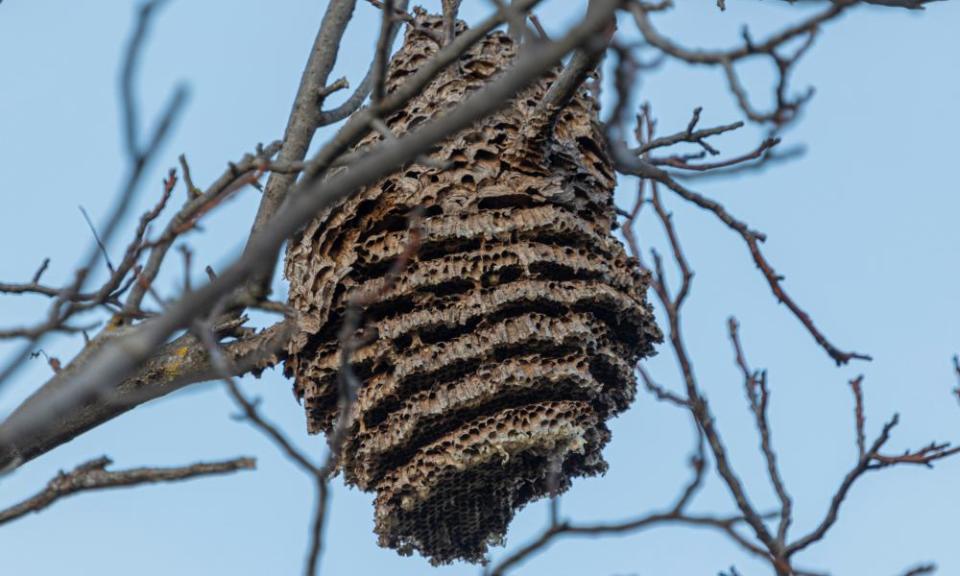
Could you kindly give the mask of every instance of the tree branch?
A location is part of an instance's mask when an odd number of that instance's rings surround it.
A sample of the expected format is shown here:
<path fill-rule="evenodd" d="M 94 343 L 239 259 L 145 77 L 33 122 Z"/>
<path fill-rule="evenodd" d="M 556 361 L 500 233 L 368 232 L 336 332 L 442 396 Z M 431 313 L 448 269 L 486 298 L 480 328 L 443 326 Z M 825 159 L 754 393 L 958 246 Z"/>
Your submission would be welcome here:
<path fill-rule="evenodd" d="M 321 109 L 327 94 L 324 90 L 331 72 L 336 62 L 343 35 L 354 11 L 356 0 L 339 0 L 329 2 L 311 52 L 305 67 L 287 124 L 277 160 L 281 163 L 303 162 L 320 122 Z M 297 177 L 295 173 L 272 173 L 266 184 L 250 235 L 247 247 L 254 241 L 278 210 Z M 276 263 L 276 255 L 252 276 L 248 287 L 255 300 L 268 297 Z"/>
<path fill-rule="evenodd" d="M 766 259 L 760 249 L 760 242 L 766 239 L 764 235 L 749 228 L 747 224 L 735 218 L 720 204 L 681 185 L 666 172 L 641 159 L 636 158 L 622 143 L 612 143 L 613 154 L 618 170 L 625 173 L 655 180 L 663 184 L 685 200 L 712 213 L 726 225 L 739 234 L 746 244 L 755 263 L 761 271 L 778 301 L 784 303 L 818 343 L 838 365 L 846 364 L 853 359 L 871 360 L 871 356 L 861 353 L 843 351 L 832 344 L 814 323 L 811 317 L 786 293 L 781 284 L 783 277 L 776 272 Z"/>
<path fill-rule="evenodd" d="M 256 460 L 248 457 L 216 462 L 202 462 L 180 467 L 149 467 L 115 471 L 105 470 L 113 462 L 105 456 L 81 464 L 69 472 L 61 472 L 49 482 L 43 490 L 22 502 L 0 511 L 0 526 L 34 512 L 40 512 L 64 497 L 83 492 L 156 483 L 174 482 L 204 476 L 226 474 L 242 470 L 251 470 L 256 468 Z"/>
<path fill-rule="evenodd" d="M 205 349 L 192 335 L 184 335 L 161 347 L 131 376 L 99 386 L 91 395 L 80 398 L 74 409 L 64 412 L 55 424 L 35 427 L 29 427 L 27 420 L 44 411 L 48 399 L 70 389 L 72 381 L 105 346 L 118 345 L 122 347 L 123 338 L 136 329 L 128 327 L 118 327 L 94 338 L 86 349 L 25 401 L 0 424 L 0 470 L 14 468 L 146 402 L 164 396 L 191 384 L 209 381 L 218 378 Z M 292 332 L 290 323 L 284 322 L 259 333 L 224 345 L 223 350 L 231 359 L 237 375 L 252 372 L 257 373 L 281 360 L 280 353 Z M 17 429 L 22 427 L 32 428 L 33 434 L 18 434 Z"/>

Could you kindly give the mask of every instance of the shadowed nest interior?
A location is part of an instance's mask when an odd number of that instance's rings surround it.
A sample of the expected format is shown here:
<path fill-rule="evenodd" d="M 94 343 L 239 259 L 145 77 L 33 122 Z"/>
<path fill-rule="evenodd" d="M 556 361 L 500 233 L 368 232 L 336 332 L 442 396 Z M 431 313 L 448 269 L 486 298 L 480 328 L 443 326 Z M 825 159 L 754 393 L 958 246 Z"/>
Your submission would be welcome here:
<path fill-rule="evenodd" d="M 568 487 L 572 477 L 599 474 L 607 468 L 600 452 L 610 435 L 603 421 L 628 407 L 635 395 L 634 364 L 661 338 L 645 298 L 647 281 L 628 260 L 620 243 L 612 236 L 614 176 L 597 123 L 597 103 L 583 87 L 560 110 L 544 111 L 539 105 L 559 70 L 534 83 L 497 113 L 452 136 L 430 153 L 430 163 L 410 165 L 321 214 L 290 242 L 284 271 L 290 282 L 290 303 L 300 314 L 299 332 L 290 345 L 286 371 L 295 381 L 295 394 L 305 405 L 310 432 L 329 432 L 337 416 L 340 332 L 350 299 L 357 294 L 377 294 L 364 313 L 365 344 L 352 355 L 352 369 L 362 381 L 340 458 L 346 482 L 376 492 L 375 517 L 380 543 L 406 554 L 416 550 L 436 563 L 482 560 L 489 544 L 500 542 L 514 513 L 529 501 Z M 397 137 L 440 114 L 489 82 L 516 57 L 518 49 L 509 36 L 498 32 L 487 36 L 385 123 Z M 439 49 L 433 35 L 411 28 L 388 69 L 387 91 L 398 87 Z M 392 283 L 386 272 L 408 247 L 417 233 L 420 247 Z M 419 13 L 419 27 L 441 30 L 439 19 Z M 424 216 L 415 230 L 410 229 L 410 212 L 419 208 Z M 375 134 L 358 145 L 358 149 L 375 146 L 384 136 Z"/>

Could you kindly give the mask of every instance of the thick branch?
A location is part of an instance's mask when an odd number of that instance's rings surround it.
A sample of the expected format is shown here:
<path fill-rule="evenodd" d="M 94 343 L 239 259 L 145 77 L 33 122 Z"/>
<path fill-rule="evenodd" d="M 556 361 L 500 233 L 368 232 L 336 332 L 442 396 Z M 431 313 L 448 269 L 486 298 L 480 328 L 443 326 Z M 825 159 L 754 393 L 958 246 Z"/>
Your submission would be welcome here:
<path fill-rule="evenodd" d="M 337 0 L 329 3 L 302 76 L 299 88 L 290 114 L 277 160 L 282 163 L 299 162 L 304 160 L 320 120 L 321 109 L 326 93 L 324 89 L 336 61 L 342 37 L 351 18 L 356 4 L 356 0 Z M 251 233 L 252 242 L 277 211 L 296 179 L 296 174 L 272 173 L 266 185 Z M 269 294 L 269 287 L 273 274 L 276 258 L 267 265 L 254 277 L 251 288 L 257 297 L 264 297 Z"/>
<path fill-rule="evenodd" d="M 17 434 L 16 429 L 29 425 L 27 420 L 43 408 L 48 399 L 71 387 L 73 378 L 106 346 L 121 341 L 134 328 L 118 328 L 96 337 L 87 348 L 26 401 L 0 425 L 0 470 L 18 466 L 146 402 L 166 395 L 191 384 L 208 381 L 217 377 L 205 349 L 192 335 L 183 336 L 162 347 L 132 375 L 110 386 L 103 385 L 92 395 L 81 399 L 73 409 L 63 414 L 54 424 L 36 428 L 34 434 Z M 279 360 L 271 351 L 281 350 L 290 332 L 287 323 L 280 323 L 257 335 L 223 345 L 224 354 L 230 357 L 237 374 L 261 370 Z"/>

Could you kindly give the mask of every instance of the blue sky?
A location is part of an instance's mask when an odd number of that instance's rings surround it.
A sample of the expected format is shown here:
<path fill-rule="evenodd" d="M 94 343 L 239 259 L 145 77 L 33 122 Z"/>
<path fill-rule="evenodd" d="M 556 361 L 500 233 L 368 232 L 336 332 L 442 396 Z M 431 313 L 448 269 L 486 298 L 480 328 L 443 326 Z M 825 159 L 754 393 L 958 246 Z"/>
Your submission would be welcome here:
<path fill-rule="evenodd" d="M 796 506 L 795 534 L 814 526 L 855 456 L 849 377 L 864 373 L 868 435 L 895 411 L 902 417 L 890 447 L 895 451 L 937 440 L 960 440 L 960 407 L 949 392 L 955 382 L 949 358 L 960 349 L 960 272 L 956 255 L 960 234 L 955 152 L 960 100 L 960 4 L 943 2 L 921 13 L 863 7 L 828 25 L 796 73 L 794 88 L 815 84 L 818 93 L 783 145 L 807 145 L 803 158 L 748 178 L 693 183 L 770 237 L 765 249 L 790 291 L 839 347 L 869 352 L 876 360 L 837 369 L 771 294 L 740 241 L 709 216 L 667 197 L 697 276 L 685 319 L 687 342 L 737 468 L 761 509 L 774 504 L 726 334 L 726 317 L 738 316 L 749 362 L 769 370 L 774 441 Z M 219 385 L 208 383 L 146 405 L 36 460 L 0 483 L 0 507 L 38 490 L 58 470 L 105 453 L 120 467 L 170 465 L 249 454 L 260 459 L 257 472 L 78 496 L 0 530 L 0 552 L 6 573 L 21 575 L 299 574 L 313 501 L 310 483 L 251 427 L 229 418 L 235 410 Z M 116 84 L 119 56 L 132 22 L 135 3 L 86 0 L 45 2 L 6 1 L 0 7 L 0 166 L 4 179 L 0 214 L 1 278 L 27 280 L 45 256 L 53 259 L 47 279 L 65 281 L 91 238 L 77 206 L 82 204 L 96 221 L 104 215 L 124 173 Z M 171 1 L 157 19 L 137 86 L 147 121 L 181 80 L 191 87 L 191 101 L 138 200 L 143 208 L 155 202 L 164 171 L 186 152 L 198 185 L 208 182 L 255 144 L 279 138 L 325 3 L 304 0 L 197 2 Z M 829 539 L 800 556 L 798 564 L 846 575 L 894 574 L 917 561 L 935 560 L 945 575 L 960 574 L 960 552 L 955 537 L 960 460 L 944 462 L 934 471 L 905 468 L 874 473 L 857 485 Z M 680 413 L 641 395 L 633 409 L 613 422 L 606 477 L 577 481 L 562 503 L 564 514 L 579 520 L 613 519 L 666 505 L 688 475 L 685 465 L 693 441 L 689 423 Z M 734 563 L 745 576 L 770 573 L 714 532 L 668 527 L 619 539 L 563 541 L 521 568 L 523 574 L 714 574 Z M 477 575 L 479 568 L 460 564 L 432 570 L 420 557 L 402 558 L 374 543 L 371 495 L 344 488 L 336 479 L 322 569 L 325 574 Z M 670 65 L 643 80 L 637 99 L 651 101 L 663 132 L 683 128 L 694 106 L 704 106 L 702 126 L 740 119 L 719 71 Z M 691 0 L 658 23 L 689 45 L 723 47 L 738 41 L 740 25 L 749 22 L 755 38 L 811 11 L 811 6 L 739 0 L 721 14 L 710 0 Z M 202 232 L 190 237 L 199 264 L 221 265 L 237 254 L 259 198 L 249 189 L 219 211 Z M 243 385 L 301 446 L 320 457 L 324 442 L 305 435 L 302 412 L 281 375 L 270 372 Z M 375 11 L 360 1 L 335 73 L 360 82 L 379 25 Z M 36 359 L 0 397 L 0 413 L 6 413 L 50 374 L 46 364 Z M 43 313 L 43 300 L 3 297 L 0 306 L 4 326 L 23 323 Z M 519 513 L 507 538 L 510 547 L 523 543 L 542 527 L 547 510 L 536 504 Z M 547 28 L 558 33 L 579 14 L 564 0 L 552 0 L 539 12 Z M 722 485 L 711 480 L 694 508 L 726 514 L 734 509 Z M 762 131 L 751 128 L 713 142 L 725 153 L 738 154 L 754 145 Z M 679 384 L 674 360 L 666 348 L 647 366 L 666 386 Z M 772 76 L 764 63 L 745 67 L 745 78 L 762 104 Z M 82 343 L 66 338 L 45 344 L 48 353 L 67 359 Z M 468 2 L 463 13 L 470 21 L 489 11 L 489 2 Z M 617 198 L 625 206 L 637 183 L 622 178 Z M 172 295 L 180 280 L 171 272 L 157 286 Z"/>

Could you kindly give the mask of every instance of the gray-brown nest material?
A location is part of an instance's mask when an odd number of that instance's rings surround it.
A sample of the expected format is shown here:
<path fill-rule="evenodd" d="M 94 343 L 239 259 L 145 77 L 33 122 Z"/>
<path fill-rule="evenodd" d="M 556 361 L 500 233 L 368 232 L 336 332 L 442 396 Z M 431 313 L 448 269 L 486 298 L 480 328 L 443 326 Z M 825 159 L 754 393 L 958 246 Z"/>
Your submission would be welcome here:
<path fill-rule="evenodd" d="M 557 115 L 554 127 L 538 105 L 559 71 L 538 81 L 498 113 L 453 136 L 431 153 L 429 163 L 410 165 L 321 215 L 290 242 L 284 271 L 290 282 L 290 304 L 301 313 L 299 331 L 290 344 L 286 372 L 295 379 L 295 394 L 304 402 L 310 432 L 329 431 L 336 419 L 340 357 L 339 331 L 352 295 L 379 294 L 363 315 L 370 340 L 352 356 L 352 369 L 363 380 L 340 460 L 346 482 L 377 492 L 375 517 L 380 543 L 406 553 L 416 550 L 437 564 L 459 559 L 481 561 L 489 544 L 501 541 L 514 512 L 532 500 L 568 488 L 573 477 L 600 474 L 607 468 L 600 452 L 610 435 L 603 421 L 627 408 L 635 394 L 634 366 L 661 337 L 645 298 L 647 283 L 612 234 L 615 218 L 612 200 L 615 178 L 597 123 L 597 102 L 581 88 Z M 518 49 L 507 35 L 495 32 L 480 42 L 385 123 L 395 135 L 405 134 L 463 100 L 508 66 Z M 421 26 L 412 28 L 389 67 L 386 89 L 393 90 L 439 49 L 423 28 L 438 29 L 440 21 L 418 14 Z M 410 246 L 409 212 L 422 206 L 421 242 L 415 256 L 392 283 L 384 279 L 392 264 Z M 384 135 L 369 136 L 358 148 L 374 146 Z"/>

